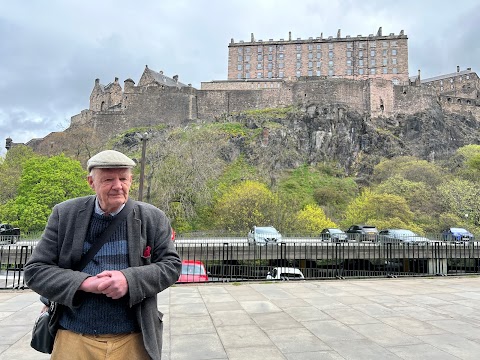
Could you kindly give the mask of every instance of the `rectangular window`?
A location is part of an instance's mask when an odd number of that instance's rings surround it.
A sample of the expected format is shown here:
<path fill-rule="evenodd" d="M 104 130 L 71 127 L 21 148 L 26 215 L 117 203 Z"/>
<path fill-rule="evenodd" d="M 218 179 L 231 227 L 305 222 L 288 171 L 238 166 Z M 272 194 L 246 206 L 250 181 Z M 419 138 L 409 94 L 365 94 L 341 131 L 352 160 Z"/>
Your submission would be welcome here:
<path fill-rule="evenodd" d="M 250 77 L 250 73 L 248 72 L 246 72 L 245 76 L 248 80 Z"/>
<path fill-rule="evenodd" d="M 439 90 L 443 91 L 444 90 L 443 86 L 439 88 L 441 89 Z"/>
<path fill-rule="evenodd" d="M 329 51 L 329 58 L 332 59 L 333 57 L 333 51 Z"/>
<path fill-rule="evenodd" d="M 301 51 L 301 45 L 296 45 L 296 49 L 297 51 Z"/>
<path fill-rule="evenodd" d="M 245 61 L 248 62 L 250 61 L 250 55 L 246 55 L 245 57 Z"/>
<path fill-rule="evenodd" d="M 352 43 L 347 43 L 347 49 L 351 49 L 353 45 Z"/>
<path fill-rule="evenodd" d="M 319 70 L 316 71 L 316 76 L 321 76 L 321 71 Z"/>
<path fill-rule="evenodd" d="M 330 66 L 328 67 L 333 67 L 334 64 L 332 60 L 330 60 L 328 64 Z"/>
<path fill-rule="evenodd" d="M 279 62 L 278 65 L 279 68 L 284 68 L 284 63 L 283 62 Z"/>
<path fill-rule="evenodd" d="M 383 52 L 383 56 L 386 57 L 387 55 L 387 50 L 384 49 Z"/>
<path fill-rule="evenodd" d="M 273 51 L 273 47 L 271 46 L 270 45 L 268 49 L 270 53 L 271 52 Z"/>
<path fill-rule="evenodd" d="M 301 72 L 300 71 L 296 71 L 296 77 L 300 77 L 301 76 Z"/>
<path fill-rule="evenodd" d="M 258 46 L 257 48 L 257 52 L 260 53 L 264 52 L 263 51 L 263 47 L 262 46 Z"/>
<path fill-rule="evenodd" d="M 270 70 L 268 73 L 268 78 L 272 78 L 272 73 Z"/>
<path fill-rule="evenodd" d="M 334 74 L 334 70 L 333 69 L 329 69 L 328 74 L 329 76 L 333 76 Z"/>
<path fill-rule="evenodd" d="M 272 63 L 268 63 L 268 68 L 270 71 L 273 67 L 273 64 Z"/>
<path fill-rule="evenodd" d="M 322 58 L 321 57 L 321 53 L 319 52 L 317 52 L 316 57 L 318 59 Z"/>
<path fill-rule="evenodd" d="M 360 50 L 358 53 L 358 55 L 360 58 L 363 57 L 363 50 Z"/>
<path fill-rule="evenodd" d="M 317 50 L 321 50 L 321 44 L 317 44 L 316 47 Z"/>
<path fill-rule="evenodd" d="M 308 50 L 311 51 L 313 50 L 313 45 L 311 44 L 308 45 Z"/>
<path fill-rule="evenodd" d="M 249 54 L 250 54 L 250 50 L 252 50 L 250 48 L 246 48 L 246 53 Z"/>
<path fill-rule="evenodd" d="M 242 74 L 240 73 L 238 73 L 237 78 L 240 79 L 242 78 Z"/>
<path fill-rule="evenodd" d="M 328 44 L 328 48 L 329 50 L 333 49 L 333 44 L 329 43 L 331 44 Z"/>
<path fill-rule="evenodd" d="M 237 66 L 237 70 L 240 71 L 242 70 L 242 65 L 240 64 Z"/>
<path fill-rule="evenodd" d="M 392 64 L 395 65 L 397 64 L 397 59 L 396 58 L 392 58 Z"/>
<path fill-rule="evenodd" d="M 278 47 L 278 51 L 282 51 L 283 52 L 284 51 L 284 47 L 285 46 L 281 45 Z"/>
<path fill-rule="evenodd" d="M 313 71 L 312 70 L 308 70 L 308 76 L 313 76 Z"/>
<path fill-rule="evenodd" d="M 321 62 L 316 62 L 316 67 L 319 68 L 321 67 Z"/>
<path fill-rule="evenodd" d="M 382 61 L 383 66 L 384 65 L 387 65 L 388 61 L 385 57 Z"/>
<path fill-rule="evenodd" d="M 262 61 L 263 59 L 263 57 L 260 53 L 257 57 L 258 62 L 259 61 Z"/>
<path fill-rule="evenodd" d="M 311 68 L 313 67 L 313 62 L 309 61 L 308 63 L 308 67 Z"/>
<path fill-rule="evenodd" d="M 350 57 L 352 56 L 352 52 L 351 51 L 347 51 L 346 53 L 347 57 L 351 58 Z"/>
<path fill-rule="evenodd" d="M 261 72 L 258 72 L 257 74 L 257 78 L 262 78 L 263 76 Z"/>
<path fill-rule="evenodd" d="M 297 59 L 301 59 L 301 53 L 297 53 L 296 56 Z"/>
<path fill-rule="evenodd" d="M 375 48 L 376 46 L 376 42 L 370 42 L 369 44 L 371 48 Z"/>
<path fill-rule="evenodd" d="M 271 54 L 268 55 L 268 60 L 271 61 L 273 60 L 273 55 Z"/>
<path fill-rule="evenodd" d="M 282 78 L 284 77 L 284 72 L 282 71 L 279 72 L 279 77 Z"/>
<path fill-rule="evenodd" d="M 365 43 L 362 42 L 358 43 L 358 48 L 364 48 L 364 44 Z"/>
<path fill-rule="evenodd" d="M 301 68 L 301 62 L 297 62 L 296 64 L 296 68 L 299 69 Z"/>
<path fill-rule="evenodd" d="M 392 49 L 392 56 L 396 56 L 397 54 L 397 50 L 396 49 Z"/>
<path fill-rule="evenodd" d="M 391 41 L 391 47 L 397 47 L 397 41 Z"/>
<path fill-rule="evenodd" d="M 238 54 L 243 54 L 243 48 L 239 47 L 238 50 Z"/>
<path fill-rule="evenodd" d="M 383 41 L 382 45 L 384 46 L 382 47 L 388 47 L 388 43 L 389 42 Z"/>
<path fill-rule="evenodd" d="M 365 60 L 361 59 L 358 61 L 358 65 L 360 66 L 364 66 L 364 61 Z"/>
<path fill-rule="evenodd" d="M 397 74 L 397 68 L 393 68 L 392 71 L 393 74 Z"/>
<path fill-rule="evenodd" d="M 245 65 L 245 69 L 248 70 L 250 69 L 250 64 L 248 63 L 246 64 Z"/>
<path fill-rule="evenodd" d="M 351 66 L 352 65 L 352 61 L 351 60 L 347 60 L 346 62 L 347 66 Z"/>
<path fill-rule="evenodd" d="M 370 70 L 370 74 L 374 75 L 376 73 L 376 69 L 375 68 L 371 68 Z"/>
<path fill-rule="evenodd" d="M 375 66 L 376 64 L 376 63 L 375 59 L 371 59 L 371 63 L 370 61 L 371 66 Z"/>
<path fill-rule="evenodd" d="M 347 69 L 346 75 L 347 74 L 348 75 L 352 75 L 352 69 Z"/>
<path fill-rule="evenodd" d="M 370 53 L 371 57 L 375 57 L 376 53 L 375 50 L 371 50 L 371 55 Z"/>
<path fill-rule="evenodd" d="M 309 53 L 308 56 L 309 59 L 313 59 L 313 53 Z"/>
<path fill-rule="evenodd" d="M 283 60 L 284 59 L 284 55 L 285 54 L 281 53 L 279 54 L 278 55 L 278 59 Z"/>
<path fill-rule="evenodd" d="M 257 69 L 262 69 L 263 67 L 261 63 L 258 63 L 257 65 Z"/>
<path fill-rule="evenodd" d="M 387 74 L 387 68 L 385 67 L 383 68 L 382 69 L 383 74 Z"/>
<path fill-rule="evenodd" d="M 362 75 L 364 74 L 364 69 L 362 68 L 361 67 L 358 71 L 359 74 Z"/>
<path fill-rule="evenodd" d="M 242 62 L 243 60 L 243 56 L 239 55 L 238 58 L 238 62 Z"/>

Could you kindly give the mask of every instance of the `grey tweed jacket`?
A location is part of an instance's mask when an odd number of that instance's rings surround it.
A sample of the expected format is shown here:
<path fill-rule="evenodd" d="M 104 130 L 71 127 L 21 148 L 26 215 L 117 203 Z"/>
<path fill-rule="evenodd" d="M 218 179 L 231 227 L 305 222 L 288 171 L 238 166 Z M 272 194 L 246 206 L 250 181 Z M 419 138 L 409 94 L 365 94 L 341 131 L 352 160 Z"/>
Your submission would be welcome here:
<path fill-rule="evenodd" d="M 128 282 L 129 289 L 127 294 L 130 306 L 135 313 L 142 333 L 145 347 L 152 360 L 161 359 L 162 339 L 162 315 L 157 308 L 157 294 L 166 289 L 178 280 L 181 267 L 181 260 L 171 240 L 171 229 L 169 220 L 163 212 L 150 204 L 134 201 L 134 208 L 127 217 L 127 236 L 130 266 L 122 271 Z M 55 206 L 50 216 L 43 235 L 34 250 L 25 267 L 25 281 L 29 288 L 51 300 L 72 308 L 78 307 L 81 303 L 81 292 L 77 291 L 80 285 L 89 275 L 83 272 L 71 270 L 72 266 L 81 260 L 83 245 L 94 208 L 95 196 L 88 196 L 65 201 Z M 145 257 L 144 251 L 148 245 L 151 249 L 151 256 Z"/>

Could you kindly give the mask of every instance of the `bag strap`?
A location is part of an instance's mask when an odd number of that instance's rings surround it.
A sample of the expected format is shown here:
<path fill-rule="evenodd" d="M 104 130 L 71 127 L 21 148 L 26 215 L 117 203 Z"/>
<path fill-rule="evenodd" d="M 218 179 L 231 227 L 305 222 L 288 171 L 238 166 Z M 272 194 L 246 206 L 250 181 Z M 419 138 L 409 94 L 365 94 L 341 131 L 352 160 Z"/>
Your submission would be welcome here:
<path fill-rule="evenodd" d="M 73 266 L 73 270 L 77 270 L 80 271 L 84 269 L 87 264 L 91 261 L 96 254 L 107 241 L 116 229 L 119 224 L 124 220 L 133 208 L 133 200 L 128 200 L 125 205 L 123 209 L 118 214 L 113 217 L 113 219 L 107 227 L 96 240 L 92 246 L 85 255 L 81 258 L 80 262 Z"/>

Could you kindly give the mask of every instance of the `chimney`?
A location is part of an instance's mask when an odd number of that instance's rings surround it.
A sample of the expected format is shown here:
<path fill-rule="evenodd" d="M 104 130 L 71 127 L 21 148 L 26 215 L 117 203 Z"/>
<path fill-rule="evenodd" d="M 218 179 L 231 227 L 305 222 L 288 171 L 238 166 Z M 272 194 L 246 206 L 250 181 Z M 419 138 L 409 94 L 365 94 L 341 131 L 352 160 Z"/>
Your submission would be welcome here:
<path fill-rule="evenodd" d="M 174 81 L 178 83 L 178 75 L 174 75 L 173 78 Z"/>
<path fill-rule="evenodd" d="M 255 42 L 254 35 L 255 34 L 251 33 L 251 42 Z"/>
<path fill-rule="evenodd" d="M 337 38 L 340 38 L 341 36 L 341 29 L 338 29 L 337 34 Z"/>
<path fill-rule="evenodd" d="M 457 72 L 460 72 L 460 66 L 457 65 Z"/>
<path fill-rule="evenodd" d="M 160 69 L 159 74 L 163 75 L 163 70 L 161 70 Z"/>
<path fill-rule="evenodd" d="M 471 67 L 468 67 L 467 70 L 470 71 L 471 71 Z"/>
<path fill-rule="evenodd" d="M 421 78 L 421 72 L 419 68 L 418 73 L 418 79 L 420 82 Z"/>
<path fill-rule="evenodd" d="M 99 85 L 99 78 L 96 78 L 95 81 L 95 85 Z"/>
<path fill-rule="evenodd" d="M 114 82 L 117 83 L 118 83 L 118 79 L 119 81 L 118 77 L 115 77 L 115 78 Z"/>
<path fill-rule="evenodd" d="M 291 31 L 289 31 L 289 40 L 290 42 L 292 38 L 291 37 Z"/>
<path fill-rule="evenodd" d="M 377 36 L 382 36 L 382 27 L 379 27 L 377 34 Z"/>

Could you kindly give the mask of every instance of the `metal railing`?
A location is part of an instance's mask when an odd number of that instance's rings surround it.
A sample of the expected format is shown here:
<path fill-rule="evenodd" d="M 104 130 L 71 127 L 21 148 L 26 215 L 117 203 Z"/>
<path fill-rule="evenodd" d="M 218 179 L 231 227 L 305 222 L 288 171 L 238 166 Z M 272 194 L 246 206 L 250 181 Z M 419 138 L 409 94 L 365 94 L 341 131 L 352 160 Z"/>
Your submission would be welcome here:
<path fill-rule="evenodd" d="M 480 242 L 472 241 L 468 242 L 434 241 L 427 243 L 412 243 L 377 241 L 368 243 L 364 242 L 323 242 L 317 239 L 286 239 L 280 244 L 262 246 L 250 244 L 243 239 L 205 239 L 175 240 L 175 247 L 183 260 L 191 260 L 204 266 L 209 282 L 235 282 L 273 280 L 269 274 L 274 268 L 284 270 L 281 279 L 298 279 L 291 268 L 300 269 L 304 279 L 338 279 L 354 277 L 384 277 L 480 274 Z M 23 268 L 35 245 L 17 245 L 0 245 L 0 289 L 25 288 L 23 277 Z M 205 280 L 193 276 L 185 280 L 195 282 Z"/>

